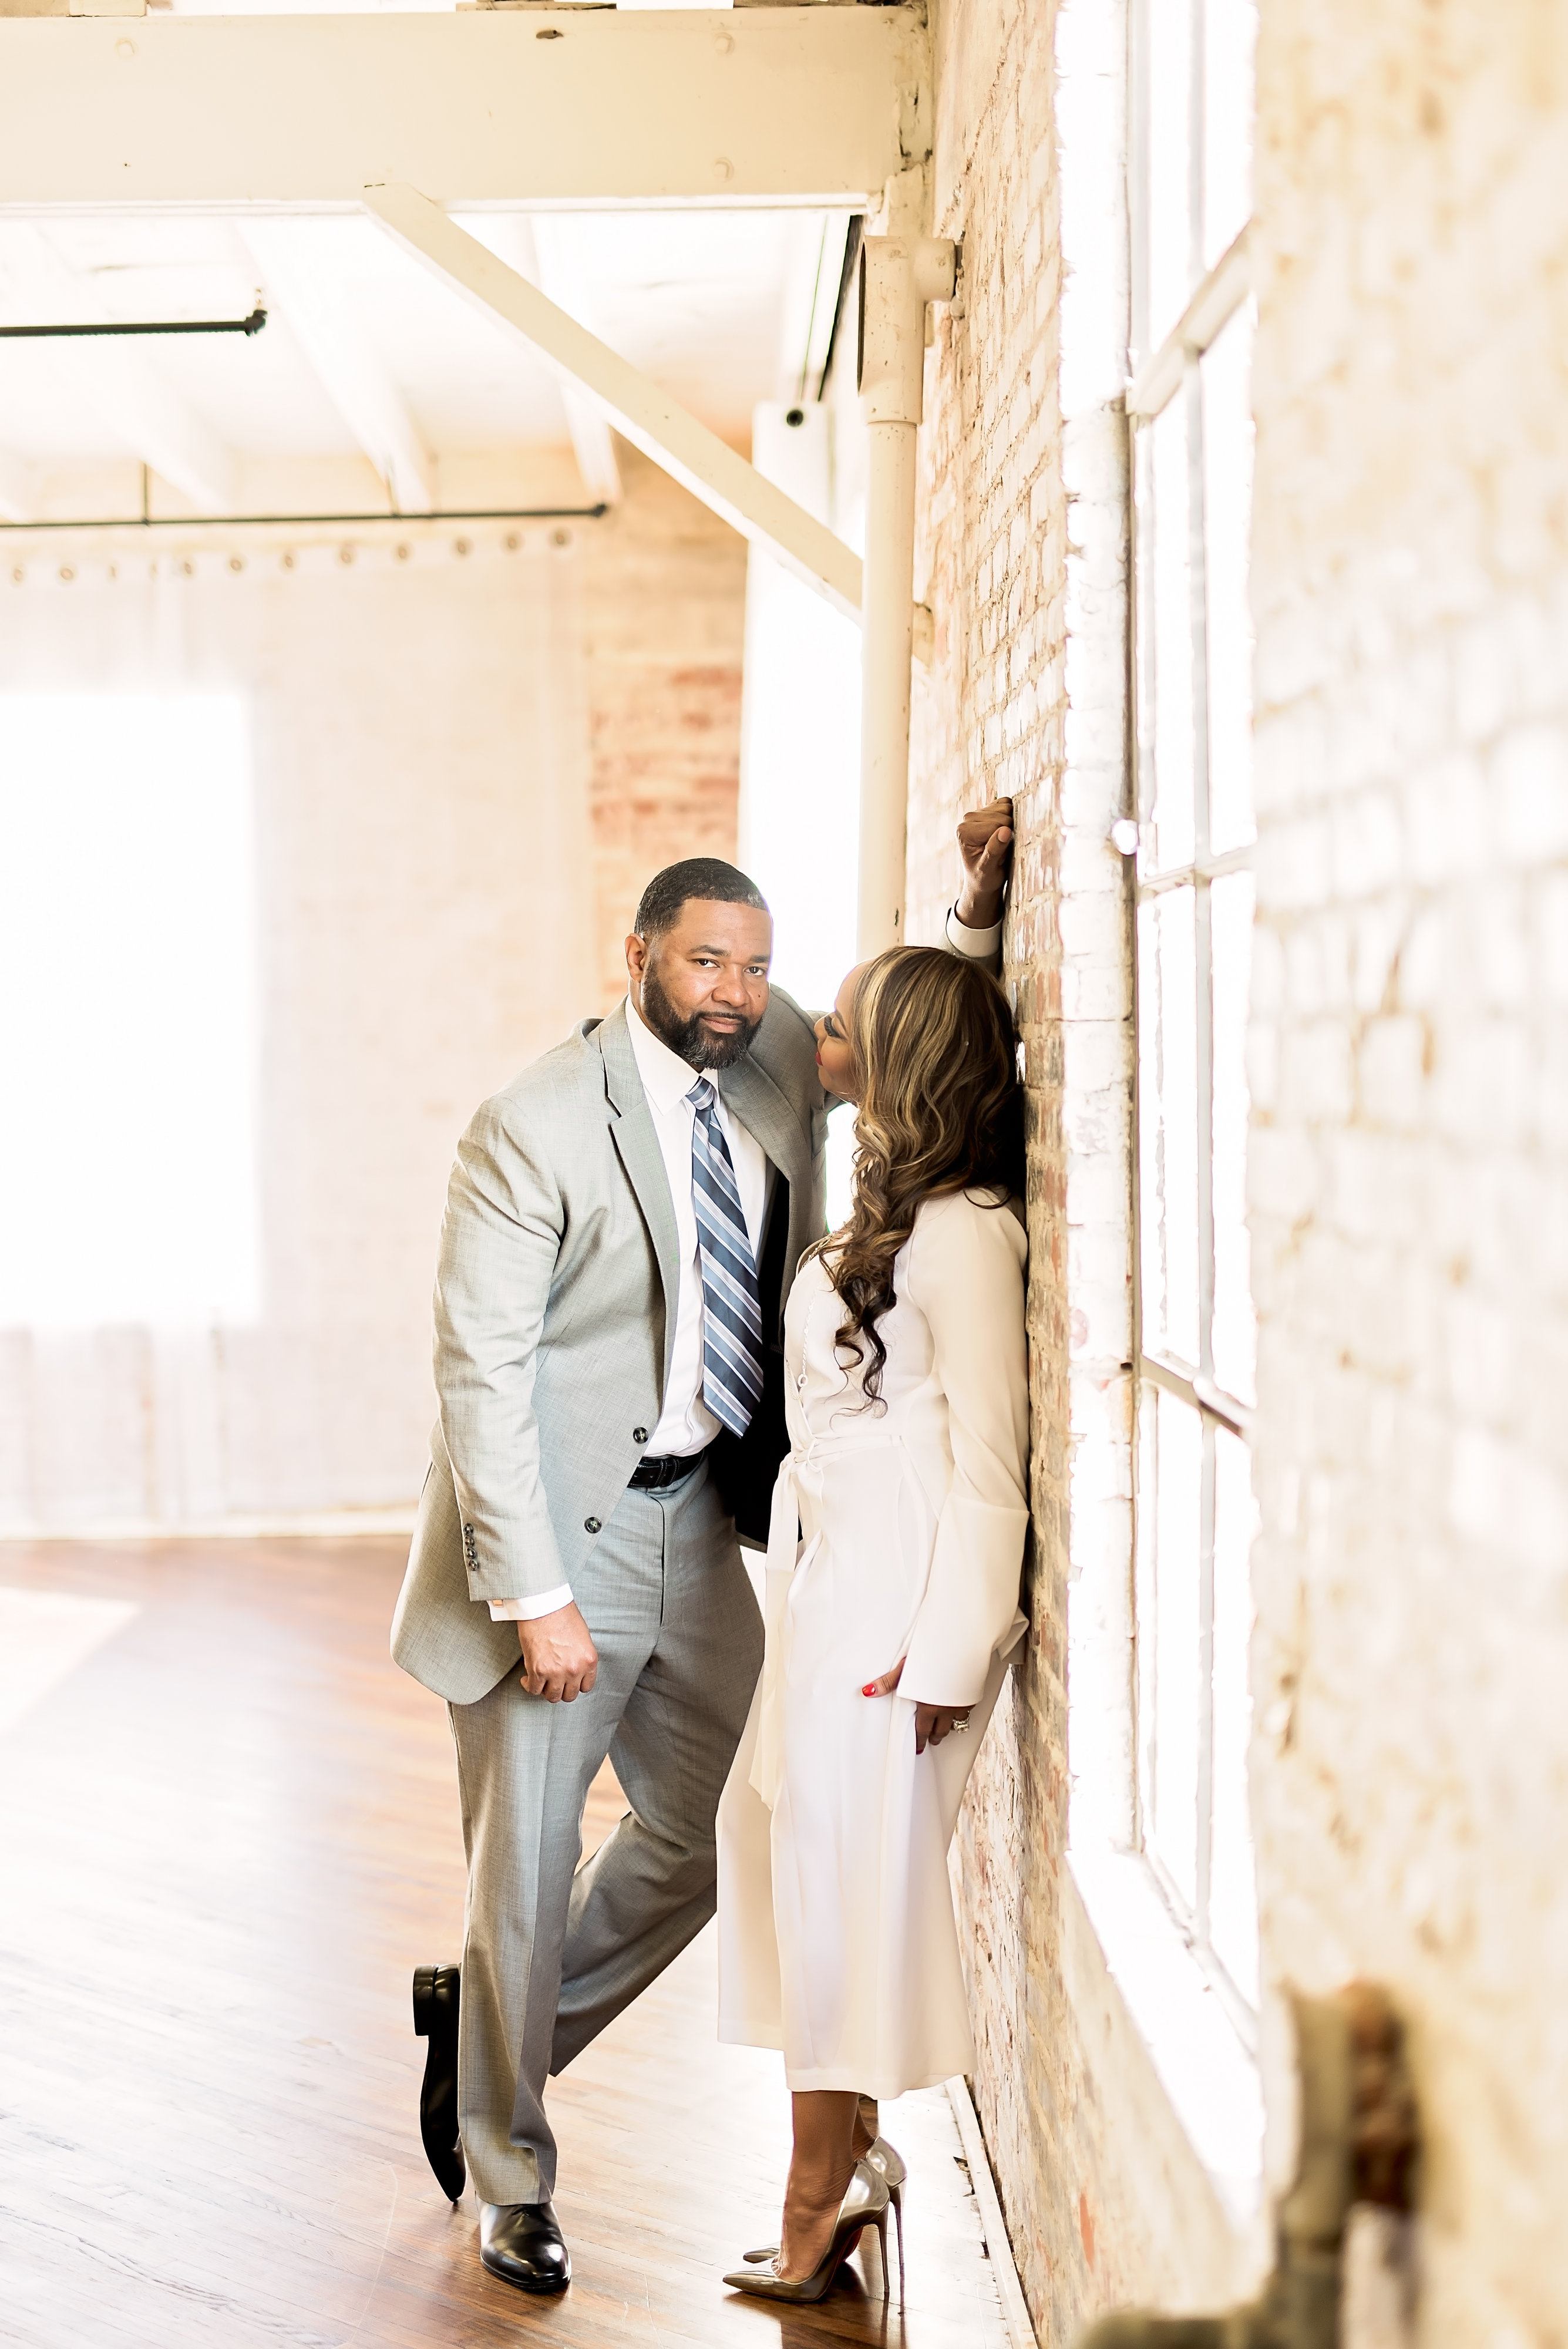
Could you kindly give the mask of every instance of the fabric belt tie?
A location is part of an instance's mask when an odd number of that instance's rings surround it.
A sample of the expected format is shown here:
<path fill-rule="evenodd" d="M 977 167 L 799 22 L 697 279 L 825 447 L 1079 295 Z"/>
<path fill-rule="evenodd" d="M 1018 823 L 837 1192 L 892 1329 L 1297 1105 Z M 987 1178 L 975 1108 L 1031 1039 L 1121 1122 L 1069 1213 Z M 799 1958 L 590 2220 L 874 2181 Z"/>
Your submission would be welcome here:
<path fill-rule="evenodd" d="M 764 1571 L 764 1660 L 759 1684 L 758 1724 L 749 1783 L 771 1812 L 776 1806 L 784 1782 L 784 1691 L 790 1639 L 791 1600 L 817 1557 L 823 1540 L 820 1531 L 802 1541 L 803 1503 L 808 1504 L 813 1523 L 820 1524 L 824 1496 L 824 1467 L 836 1457 L 902 1445 L 902 1437 L 893 1433 L 859 1432 L 841 1437 L 812 1437 L 804 1444 L 797 1444 L 781 1464 L 774 1489 Z"/>

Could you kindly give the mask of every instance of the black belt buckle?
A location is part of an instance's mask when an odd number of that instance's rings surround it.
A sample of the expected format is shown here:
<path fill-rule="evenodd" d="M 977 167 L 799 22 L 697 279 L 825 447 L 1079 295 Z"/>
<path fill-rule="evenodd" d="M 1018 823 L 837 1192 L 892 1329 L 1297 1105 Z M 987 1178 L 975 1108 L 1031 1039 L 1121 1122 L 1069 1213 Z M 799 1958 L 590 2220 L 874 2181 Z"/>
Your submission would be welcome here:
<path fill-rule="evenodd" d="M 634 1488 L 647 1490 L 663 1490 L 681 1481 L 695 1471 L 706 1455 L 705 1451 L 691 1455 L 644 1455 L 632 1474 L 629 1483 Z"/>

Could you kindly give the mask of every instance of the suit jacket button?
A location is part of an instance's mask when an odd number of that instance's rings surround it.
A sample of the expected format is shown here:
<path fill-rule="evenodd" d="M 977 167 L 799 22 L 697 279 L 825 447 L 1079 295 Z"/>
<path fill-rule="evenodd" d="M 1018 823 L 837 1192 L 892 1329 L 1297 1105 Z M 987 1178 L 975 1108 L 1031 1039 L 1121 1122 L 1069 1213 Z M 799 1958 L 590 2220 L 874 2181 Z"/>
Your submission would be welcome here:
<path fill-rule="evenodd" d="M 632 1431 L 633 1440 L 639 1444 L 646 1444 L 649 1439 L 649 1430 L 644 1426 L 638 1426 Z"/>
<path fill-rule="evenodd" d="M 595 1516 L 591 1516 L 585 1520 L 585 1529 L 591 1534 L 597 1534 L 601 1528 L 601 1520 Z"/>

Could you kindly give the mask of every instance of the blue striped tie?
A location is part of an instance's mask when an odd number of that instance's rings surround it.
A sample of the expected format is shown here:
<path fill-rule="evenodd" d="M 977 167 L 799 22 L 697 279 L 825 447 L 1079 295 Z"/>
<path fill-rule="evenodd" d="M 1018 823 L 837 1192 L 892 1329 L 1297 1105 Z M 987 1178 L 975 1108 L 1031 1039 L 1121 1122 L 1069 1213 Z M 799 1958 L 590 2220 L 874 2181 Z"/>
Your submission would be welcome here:
<path fill-rule="evenodd" d="M 745 1433 L 763 1391 L 762 1323 L 755 1266 L 727 1142 L 717 1113 L 715 1088 L 707 1078 L 699 1078 L 686 1095 L 694 1107 L 692 1185 L 703 1299 L 703 1399 L 719 1421 L 738 1437 Z"/>

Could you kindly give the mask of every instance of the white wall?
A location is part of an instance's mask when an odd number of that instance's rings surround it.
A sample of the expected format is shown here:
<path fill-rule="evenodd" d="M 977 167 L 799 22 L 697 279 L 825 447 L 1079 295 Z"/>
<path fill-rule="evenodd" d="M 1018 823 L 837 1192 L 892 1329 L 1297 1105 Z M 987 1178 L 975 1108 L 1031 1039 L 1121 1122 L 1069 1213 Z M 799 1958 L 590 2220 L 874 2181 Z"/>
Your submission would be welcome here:
<path fill-rule="evenodd" d="M 800 1001 L 815 1008 L 831 1001 L 854 958 L 858 847 L 860 673 L 860 629 L 782 566 L 767 550 L 753 544 L 748 552 L 738 859 L 767 895 L 775 918 L 774 977 Z M 818 518 L 844 529 L 835 500 L 835 439 L 845 428 L 829 405 L 760 405 L 753 417 L 753 453 L 757 468 Z"/>
<path fill-rule="evenodd" d="M 5 581 L 0 691 L 220 693 L 240 698 L 251 740 L 257 1041 L 253 1075 L 261 1299 L 254 1315 L 146 1314 L 124 1326 L 0 1329 L 0 1530 L 140 1526 L 408 1506 L 418 1490 L 431 1415 L 429 1301 L 440 1213 L 455 1138 L 476 1102 L 594 1006 L 593 879 L 587 818 L 588 746 L 576 543 L 511 525 L 382 532 L 310 543 L 272 533 L 203 552 L 137 539 L 59 542 L 15 560 Z M 83 1152 L 108 1205 L 117 1183 L 117 1117 L 67 1102 L 47 1133 L 25 1131 L 26 1103 L 11 1099 L 7 1149 L 60 1155 L 78 1183 Z M 212 1219 L 199 1147 L 166 1168 L 169 1190 Z M 58 1010 L 43 987 L 2 1016 L 46 1030 Z M 57 862 L 35 876 L 40 893 L 70 886 Z"/>

